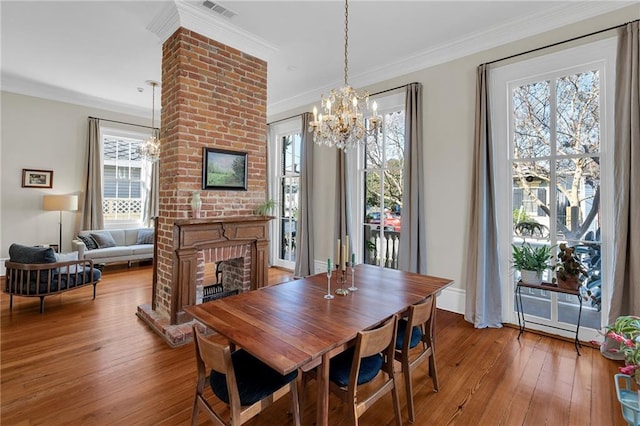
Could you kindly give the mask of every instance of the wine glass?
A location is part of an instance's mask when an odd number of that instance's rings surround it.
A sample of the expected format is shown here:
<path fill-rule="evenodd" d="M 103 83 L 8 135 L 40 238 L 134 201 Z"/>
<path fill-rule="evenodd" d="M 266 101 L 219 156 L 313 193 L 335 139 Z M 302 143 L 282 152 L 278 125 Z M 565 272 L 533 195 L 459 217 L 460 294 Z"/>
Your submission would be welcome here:
<path fill-rule="evenodd" d="M 355 284 L 355 261 L 352 257 L 352 262 L 350 263 L 351 277 L 351 285 L 348 289 L 349 291 L 354 292 L 358 290 L 358 289 Z"/>
<path fill-rule="evenodd" d="M 325 299 L 333 299 L 335 296 L 334 297 L 331 293 L 330 287 L 331 289 L 331 283 L 332 269 L 329 267 L 327 270 L 327 294 L 325 295 L 324 296 Z"/>

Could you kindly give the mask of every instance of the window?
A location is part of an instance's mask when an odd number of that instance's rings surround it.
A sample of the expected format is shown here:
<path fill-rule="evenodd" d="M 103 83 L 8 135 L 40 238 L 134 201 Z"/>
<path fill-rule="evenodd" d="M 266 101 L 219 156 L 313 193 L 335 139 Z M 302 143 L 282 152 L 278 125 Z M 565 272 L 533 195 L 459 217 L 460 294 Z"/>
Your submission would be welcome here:
<path fill-rule="evenodd" d="M 360 215 L 354 217 L 360 217 L 363 231 L 363 262 L 367 263 L 397 269 L 399 243 L 401 238 L 404 152 L 404 94 L 398 94 L 377 99 L 382 122 L 378 132 L 368 138 L 362 152 L 363 207 Z"/>
<path fill-rule="evenodd" d="M 574 247 L 589 272 L 582 289 L 584 298 L 581 322 L 581 340 L 595 338 L 607 317 L 603 302 L 608 293 L 611 250 L 612 184 L 610 159 L 612 103 L 613 55 L 616 41 L 606 40 L 599 42 L 497 69 L 492 74 L 492 95 L 494 134 L 498 155 L 496 162 L 499 168 L 498 189 L 499 206 L 500 249 L 503 254 L 511 253 L 511 244 L 549 245 L 555 255 L 561 242 Z M 561 334 L 554 327 L 570 329 L 577 324 L 579 301 L 575 296 L 528 289 L 527 300 L 523 307 L 527 316 L 532 317 L 542 325 L 542 330 Z M 505 285 L 504 300 L 514 300 L 512 283 L 520 278 L 505 264 L 501 269 Z M 514 303 L 505 303 L 504 318 L 515 323 Z M 552 282 L 552 271 L 548 269 L 543 276 L 543 281 Z"/>
<path fill-rule="evenodd" d="M 270 197 L 276 201 L 277 209 L 275 213 L 278 220 L 273 229 L 271 253 L 278 253 L 272 260 L 272 264 L 294 270 L 295 264 L 297 247 L 296 243 L 299 199 L 301 139 L 301 120 L 297 118 L 273 125 L 270 130 L 271 137 L 270 156 L 274 157 L 270 167 L 270 182 L 274 183 L 270 192 Z"/>
<path fill-rule="evenodd" d="M 146 162 L 142 160 L 138 153 L 138 148 L 147 136 L 142 134 L 127 133 L 117 130 L 104 128 L 102 132 L 103 162 L 103 210 L 105 226 L 138 226 L 142 223 L 144 199 L 149 186 L 148 168 Z"/>

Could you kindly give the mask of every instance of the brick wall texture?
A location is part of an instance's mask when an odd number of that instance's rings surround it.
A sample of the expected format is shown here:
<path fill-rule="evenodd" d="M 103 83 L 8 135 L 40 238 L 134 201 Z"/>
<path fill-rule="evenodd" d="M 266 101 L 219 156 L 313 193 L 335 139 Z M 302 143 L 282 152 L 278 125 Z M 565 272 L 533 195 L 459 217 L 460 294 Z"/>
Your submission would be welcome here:
<path fill-rule="evenodd" d="M 180 27 L 163 45 L 162 68 L 162 116 L 157 265 L 158 274 L 155 296 L 157 313 L 169 315 L 170 310 L 173 261 L 173 225 L 175 220 L 191 218 L 190 201 L 193 191 L 201 190 L 202 205 L 201 218 L 235 216 L 251 216 L 254 208 L 265 201 L 267 180 L 266 161 L 266 140 L 267 62 Z M 203 147 L 218 148 L 247 153 L 247 191 L 227 190 L 202 190 Z"/>

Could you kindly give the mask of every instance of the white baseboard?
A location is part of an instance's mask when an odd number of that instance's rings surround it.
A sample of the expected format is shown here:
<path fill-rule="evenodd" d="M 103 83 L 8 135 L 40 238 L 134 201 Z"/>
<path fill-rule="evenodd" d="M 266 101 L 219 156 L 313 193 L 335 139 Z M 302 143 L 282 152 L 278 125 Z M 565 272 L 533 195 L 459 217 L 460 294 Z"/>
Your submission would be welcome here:
<path fill-rule="evenodd" d="M 465 308 L 465 296 L 466 292 L 464 290 L 457 288 L 446 288 L 437 298 L 437 308 L 456 313 L 460 314 L 464 314 Z"/>
<path fill-rule="evenodd" d="M 0 276 L 5 276 L 6 274 L 5 261 L 10 260 L 7 258 L 0 258 Z"/>

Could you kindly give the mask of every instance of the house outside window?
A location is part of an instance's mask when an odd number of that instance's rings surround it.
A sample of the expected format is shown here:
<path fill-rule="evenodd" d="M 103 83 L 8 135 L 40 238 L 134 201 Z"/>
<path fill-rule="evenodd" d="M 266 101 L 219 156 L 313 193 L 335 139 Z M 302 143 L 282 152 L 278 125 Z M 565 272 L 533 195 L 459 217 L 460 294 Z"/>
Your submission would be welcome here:
<path fill-rule="evenodd" d="M 138 148 L 148 135 L 139 134 L 109 129 L 103 129 L 102 133 L 103 193 L 103 210 L 105 227 L 112 228 L 141 226 L 143 219 L 143 208 L 149 185 L 150 178 L 148 173 L 150 168 L 138 153 Z"/>

